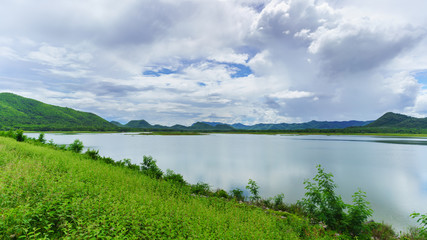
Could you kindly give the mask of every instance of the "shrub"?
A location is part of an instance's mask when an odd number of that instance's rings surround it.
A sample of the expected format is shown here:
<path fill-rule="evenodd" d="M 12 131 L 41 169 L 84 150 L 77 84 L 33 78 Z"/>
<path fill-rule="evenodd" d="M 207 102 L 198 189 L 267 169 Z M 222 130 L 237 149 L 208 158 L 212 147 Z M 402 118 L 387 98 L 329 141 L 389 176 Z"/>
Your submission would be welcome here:
<path fill-rule="evenodd" d="M 238 188 L 236 188 L 230 191 L 230 195 L 238 201 L 244 201 L 245 199 L 244 194 L 243 196 L 243 191 Z"/>
<path fill-rule="evenodd" d="M 359 189 L 359 191 L 353 194 L 353 205 L 348 205 L 349 211 L 348 209 L 347 228 L 348 232 L 352 234 L 353 235 L 359 235 L 362 231 L 364 226 L 363 223 L 366 222 L 367 218 L 372 215 L 373 211 L 372 210 L 369 206 L 369 202 L 365 201 L 366 195 L 367 194 Z"/>
<path fill-rule="evenodd" d="M 154 160 L 151 156 L 143 156 L 143 163 L 141 163 L 141 169 L 144 173 L 153 178 L 160 179 L 163 175 L 163 174 L 162 170 L 158 167 L 156 163 L 158 161 Z"/>
<path fill-rule="evenodd" d="M 420 215 L 422 214 L 418 213 L 414 213 L 410 215 L 412 216 L 410 217 L 414 218 L 418 218 L 417 221 L 421 226 L 418 228 L 420 236 L 421 236 L 427 239 L 427 214 Z"/>
<path fill-rule="evenodd" d="M 44 138 L 45 134 L 44 133 L 40 133 L 38 138 L 37 141 L 44 144 L 46 143 L 46 139 Z"/>
<path fill-rule="evenodd" d="M 225 190 L 221 189 L 217 189 L 214 193 L 214 196 L 220 198 L 224 198 L 229 199 L 230 197 Z"/>
<path fill-rule="evenodd" d="M 175 173 L 173 170 L 167 168 L 166 173 L 164 177 L 163 176 L 164 180 L 169 181 L 176 183 L 182 184 L 186 184 L 186 183 L 182 175 L 180 174 Z"/>
<path fill-rule="evenodd" d="M 199 195 L 203 195 L 208 196 L 210 195 L 210 187 L 207 183 L 199 182 L 197 184 L 191 185 L 191 193 Z"/>
<path fill-rule="evenodd" d="M 24 133 L 23 130 L 17 130 L 15 135 L 15 139 L 19 142 L 23 142 L 25 140 L 25 136 L 22 134 Z"/>
<path fill-rule="evenodd" d="M 283 202 L 284 198 L 284 194 L 282 193 L 280 194 L 279 194 L 274 197 L 273 198 L 273 207 L 277 209 L 283 206 L 284 204 Z"/>
<path fill-rule="evenodd" d="M 83 150 L 84 146 L 82 142 L 78 139 L 76 139 L 73 143 L 69 145 L 68 149 L 71 151 L 78 153 L 79 153 Z"/>
<path fill-rule="evenodd" d="M 88 149 L 85 153 L 88 157 L 94 160 L 98 160 L 100 158 L 99 151 L 99 150 L 92 149 Z"/>
<path fill-rule="evenodd" d="M 313 183 L 308 180 L 304 181 L 306 191 L 305 198 L 302 199 L 301 204 L 308 215 L 314 218 L 319 222 L 322 222 L 326 224 L 328 228 L 332 229 L 337 230 L 343 227 L 343 221 L 345 218 L 345 212 L 344 214 L 345 205 L 341 197 L 336 195 L 334 190 L 336 186 L 332 179 L 333 175 L 330 173 L 325 173 L 323 168 L 321 168 L 321 164 L 317 166 L 318 171 L 317 175 L 312 179 L 317 183 Z"/>
<path fill-rule="evenodd" d="M 251 192 L 252 196 L 250 196 L 250 200 L 254 202 L 258 202 L 261 199 L 259 195 L 259 190 L 258 192 L 259 187 L 254 180 L 250 179 L 249 178 L 248 185 L 246 186 L 246 190 L 247 189 Z"/>

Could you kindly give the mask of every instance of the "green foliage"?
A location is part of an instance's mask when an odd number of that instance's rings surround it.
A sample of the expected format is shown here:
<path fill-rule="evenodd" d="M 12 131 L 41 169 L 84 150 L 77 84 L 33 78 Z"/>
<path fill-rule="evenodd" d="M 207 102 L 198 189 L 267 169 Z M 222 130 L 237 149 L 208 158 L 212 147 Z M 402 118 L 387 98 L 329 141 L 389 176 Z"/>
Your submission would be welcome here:
<path fill-rule="evenodd" d="M 92 113 L 88 113 L 74 110 L 69 108 L 60 107 L 47 104 L 31 99 L 22 97 L 11 93 L 0 93 L 0 124 L 4 130 L 15 128 L 19 128 L 25 130 L 36 130 L 40 131 L 55 130 L 90 130 L 94 131 L 111 130 L 116 130 L 119 128 L 111 123 Z"/>
<path fill-rule="evenodd" d="M 332 179 L 333 175 L 330 173 L 325 173 L 324 169 L 319 165 L 317 167 L 318 171 L 317 175 L 313 179 L 315 183 L 308 181 L 309 180 L 304 181 L 306 191 L 305 196 L 301 202 L 303 206 L 309 215 L 315 218 L 317 221 L 325 223 L 330 229 L 342 229 L 342 223 L 345 217 L 344 208 L 345 210 L 345 205 L 340 196 L 336 196 L 335 190 L 336 186 Z"/>
<path fill-rule="evenodd" d="M 100 159 L 99 150 L 92 149 L 88 149 L 85 153 L 88 157 L 94 160 L 96 160 Z"/>
<path fill-rule="evenodd" d="M 243 191 L 241 189 L 237 188 L 234 189 L 230 191 L 230 195 L 238 201 L 244 201 L 245 199 L 244 194 L 243 196 Z"/>
<path fill-rule="evenodd" d="M 210 188 L 209 184 L 201 182 L 199 182 L 196 184 L 191 185 L 191 189 L 190 190 L 192 194 L 208 196 L 211 195 Z"/>
<path fill-rule="evenodd" d="M 313 178 L 314 183 L 307 180 L 304 182 L 306 191 L 305 196 L 300 203 L 306 212 L 318 222 L 322 222 L 330 229 L 347 232 L 355 236 L 360 235 L 364 229 L 364 224 L 369 216 L 371 216 L 373 212 L 366 200 L 366 193 L 360 190 L 353 195 L 353 205 L 345 204 L 340 196 L 335 194 L 336 185 L 333 180 L 333 175 L 330 173 L 326 173 L 322 167 L 319 165 L 317 166 L 318 174 Z M 344 213 L 346 208 L 348 208 L 348 214 Z"/>
<path fill-rule="evenodd" d="M 68 148 L 69 150 L 74 152 L 77 153 L 81 153 L 84 147 L 83 142 L 78 139 L 76 139 L 73 143 L 68 146 Z"/>
<path fill-rule="evenodd" d="M 421 236 L 427 239 L 427 214 L 426 214 L 415 213 L 411 214 L 412 219 L 413 218 L 417 218 L 417 222 L 421 225 L 420 226 L 418 229 Z"/>
<path fill-rule="evenodd" d="M 162 170 L 158 167 L 156 163 L 157 161 L 150 156 L 143 156 L 143 163 L 141 163 L 141 168 L 144 173 L 149 176 L 153 178 L 160 179 L 163 175 L 163 174 Z"/>
<path fill-rule="evenodd" d="M 169 181 L 174 183 L 183 184 L 187 184 L 182 175 L 174 172 L 173 170 L 167 168 L 166 173 L 163 178 L 164 180 Z"/>
<path fill-rule="evenodd" d="M 20 129 L 16 131 L 16 133 L 15 137 L 18 142 L 23 142 L 25 140 L 25 136 L 22 134 L 24 133 L 23 130 Z"/>
<path fill-rule="evenodd" d="M 368 217 L 372 216 L 373 212 L 373 211 L 369 206 L 369 202 L 366 201 L 366 192 L 364 192 L 359 189 L 353 196 L 353 205 L 348 205 L 347 227 L 347 231 L 351 233 L 353 235 L 359 235 L 362 231 L 364 227 L 364 223 L 366 222 Z"/>
<path fill-rule="evenodd" d="M 283 200 L 284 202 L 284 197 L 285 197 L 283 193 L 282 193 L 280 194 L 279 194 L 274 197 L 273 198 L 273 207 L 277 209 L 281 207 L 284 203 Z"/>
<path fill-rule="evenodd" d="M 220 198 L 222 198 L 229 199 L 230 197 L 225 190 L 221 189 L 217 189 L 213 194 L 213 196 Z"/>
<path fill-rule="evenodd" d="M 44 139 L 45 135 L 44 133 L 40 133 L 38 138 L 37 141 L 43 144 L 47 143 L 46 142 L 46 140 L 45 137 Z"/>
<path fill-rule="evenodd" d="M 258 202 L 261 198 L 259 195 L 259 187 L 254 180 L 250 179 L 249 178 L 248 185 L 246 187 L 251 193 L 250 200 L 254 202 Z"/>

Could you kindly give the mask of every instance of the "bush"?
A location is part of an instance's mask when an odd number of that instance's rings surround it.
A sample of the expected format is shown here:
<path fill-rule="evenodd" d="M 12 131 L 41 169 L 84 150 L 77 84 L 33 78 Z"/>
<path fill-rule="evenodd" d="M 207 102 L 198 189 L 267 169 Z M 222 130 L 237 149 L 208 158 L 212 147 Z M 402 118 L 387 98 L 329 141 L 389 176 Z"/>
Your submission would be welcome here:
<path fill-rule="evenodd" d="M 259 187 L 254 180 L 250 179 L 249 178 L 248 185 L 246 186 L 246 190 L 247 189 L 251 192 L 252 196 L 250 196 L 250 200 L 254 202 L 258 202 L 261 199 L 259 195 L 259 190 L 258 192 Z"/>
<path fill-rule="evenodd" d="M 410 215 L 412 216 L 410 217 L 414 218 L 418 218 L 417 222 L 421 225 L 418 229 L 419 231 L 420 236 L 421 236 L 427 239 L 427 214 L 420 215 L 422 214 L 418 213 L 414 213 Z"/>
<path fill-rule="evenodd" d="M 348 232 L 354 236 L 360 234 L 364 228 L 364 224 L 368 217 L 372 215 L 373 211 L 369 206 L 369 202 L 365 201 L 366 193 L 360 190 L 353 195 L 353 201 L 354 205 L 345 204 L 340 196 L 335 194 L 335 190 L 336 186 L 332 179 L 333 175 L 330 173 L 325 173 L 324 169 L 319 164 L 317 167 L 318 171 L 317 175 L 312 179 L 317 183 L 313 183 L 308 180 L 304 181 L 306 191 L 305 196 L 299 203 L 307 214 L 318 222 L 326 224 L 329 229 Z M 348 215 L 343 211 L 348 207 Z"/>
<path fill-rule="evenodd" d="M 197 184 L 191 185 L 191 193 L 199 195 L 209 196 L 210 194 L 210 187 L 207 183 L 199 182 Z"/>
<path fill-rule="evenodd" d="M 158 161 L 154 160 L 151 156 L 143 156 L 143 163 L 141 163 L 141 170 L 147 175 L 153 178 L 159 179 L 162 178 L 163 174 L 162 170 L 158 167 L 156 163 Z"/>
<path fill-rule="evenodd" d="M 25 136 L 22 134 L 24 133 L 23 130 L 17 130 L 15 135 L 15 139 L 19 142 L 23 142 L 25 140 Z"/>
<path fill-rule="evenodd" d="M 225 190 L 221 189 L 217 189 L 214 193 L 214 196 L 220 198 L 224 198 L 229 199 L 230 197 Z"/>
<path fill-rule="evenodd" d="M 245 199 L 244 194 L 243 196 L 243 191 L 237 188 L 234 189 L 230 191 L 230 195 L 238 201 L 244 201 Z"/>
<path fill-rule="evenodd" d="M 359 189 L 359 191 L 353 194 L 353 205 L 348 205 L 349 211 L 348 209 L 347 226 L 347 231 L 353 235 L 359 235 L 362 231 L 364 226 L 363 223 L 366 222 L 367 218 L 372 215 L 373 211 L 372 210 L 369 206 L 369 202 L 365 201 L 366 195 L 367 194 Z"/>
<path fill-rule="evenodd" d="M 180 174 L 175 173 L 173 170 L 167 168 L 166 173 L 164 177 L 163 176 L 164 180 L 169 181 L 180 184 L 186 184 L 186 183 L 182 175 Z"/>
<path fill-rule="evenodd" d="M 308 180 L 304 181 L 306 191 L 305 198 L 302 199 L 301 204 L 308 215 L 314 218 L 319 222 L 322 222 L 326 224 L 328 228 L 332 229 L 337 230 L 343 227 L 342 224 L 345 217 L 344 208 L 345 210 L 345 205 L 341 197 L 336 195 L 334 190 L 336 186 L 332 179 L 333 175 L 330 173 L 325 173 L 319 164 L 317 167 L 319 173 L 312 179 L 317 183 L 313 183 Z"/>
<path fill-rule="evenodd" d="M 47 143 L 46 142 L 46 139 L 44 138 L 45 134 L 44 133 L 40 133 L 38 138 L 37 141 L 43 144 Z"/>
<path fill-rule="evenodd" d="M 100 158 L 99 151 L 99 150 L 92 149 L 88 149 L 85 153 L 88 157 L 94 160 L 98 160 Z"/>
<path fill-rule="evenodd" d="M 81 153 L 82 149 L 83 151 L 84 146 L 82 142 L 78 139 L 76 139 L 73 143 L 69 145 L 68 149 L 71 151 L 78 153 Z"/>

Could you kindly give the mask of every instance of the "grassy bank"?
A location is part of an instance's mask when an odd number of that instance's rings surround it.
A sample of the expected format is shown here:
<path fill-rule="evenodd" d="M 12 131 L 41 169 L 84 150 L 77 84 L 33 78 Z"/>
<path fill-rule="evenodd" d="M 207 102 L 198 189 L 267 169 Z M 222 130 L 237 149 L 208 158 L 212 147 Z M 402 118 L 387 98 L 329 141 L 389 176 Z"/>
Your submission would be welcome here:
<path fill-rule="evenodd" d="M 330 234 L 318 226 L 311 226 L 305 219 L 289 214 L 283 213 L 277 214 L 267 213 L 263 209 L 234 201 L 213 197 L 203 197 L 192 195 L 188 189 L 169 182 L 157 180 L 131 170 L 92 160 L 84 155 L 71 152 L 52 149 L 48 147 L 19 142 L 9 138 L 0 137 L 0 239 L 35 238 L 58 238 L 81 239 L 96 238 L 163 239 L 182 238 L 205 239 L 269 239 L 330 238 Z"/>

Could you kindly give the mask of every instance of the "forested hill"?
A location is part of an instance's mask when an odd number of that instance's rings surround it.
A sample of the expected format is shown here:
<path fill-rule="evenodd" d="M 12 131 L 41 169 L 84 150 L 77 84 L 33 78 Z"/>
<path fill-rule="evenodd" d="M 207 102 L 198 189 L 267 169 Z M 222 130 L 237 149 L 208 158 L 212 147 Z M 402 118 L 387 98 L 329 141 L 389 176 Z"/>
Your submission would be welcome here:
<path fill-rule="evenodd" d="M 43 103 L 42 102 L 20 96 L 10 93 L 0 93 L 0 130 L 6 130 L 11 128 L 27 130 L 49 131 L 50 130 L 84 130 L 93 131 L 116 130 L 118 127 L 98 116 L 92 113 L 78 111 L 68 108 L 55 106 Z"/>
<path fill-rule="evenodd" d="M 395 113 L 389 112 L 388 112 L 373 122 L 367 125 L 366 127 L 387 128 L 410 128 L 427 129 L 427 118 L 417 118 Z"/>

